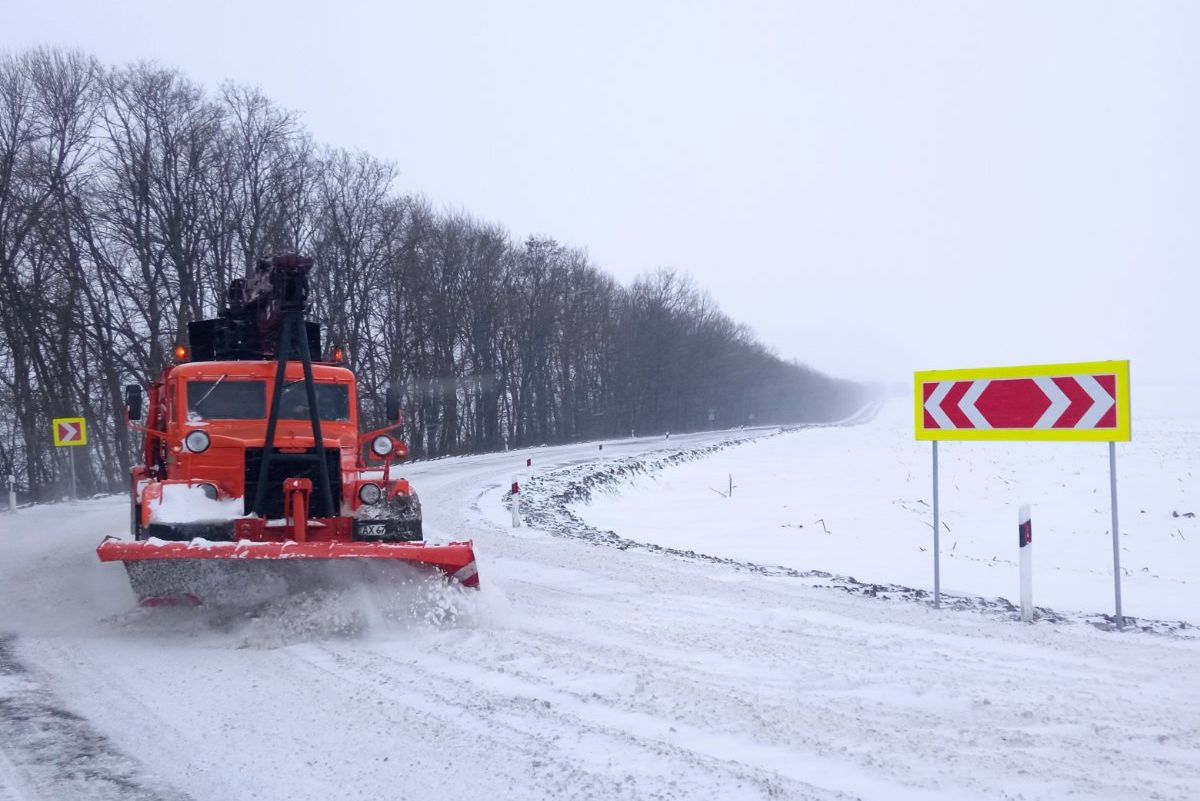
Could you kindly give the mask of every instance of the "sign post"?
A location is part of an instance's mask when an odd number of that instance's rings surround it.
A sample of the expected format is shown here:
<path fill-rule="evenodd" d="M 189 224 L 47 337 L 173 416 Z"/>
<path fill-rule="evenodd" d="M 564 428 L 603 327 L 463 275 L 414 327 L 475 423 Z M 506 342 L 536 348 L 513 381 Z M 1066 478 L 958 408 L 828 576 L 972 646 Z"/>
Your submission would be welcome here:
<path fill-rule="evenodd" d="M 971 441 L 1038 441 L 1107 442 L 1109 447 L 1116 626 L 1124 627 L 1121 602 L 1115 442 L 1131 441 L 1129 361 L 1108 361 L 1098 362 L 919 372 L 914 374 L 914 403 L 916 440 L 931 441 L 933 450 L 934 576 L 935 607 L 940 604 L 939 516 L 937 447 L 940 440 Z"/>
<path fill-rule="evenodd" d="M 939 497 L 938 452 L 938 443 L 935 439 L 932 443 L 932 470 L 933 490 L 932 494 L 933 506 L 933 537 L 934 559 L 934 608 L 940 608 L 940 547 L 939 532 L 940 520 Z"/>
<path fill-rule="evenodd" d="M 1121 574 L 1119 548 L 1119 535 L 1116 466 L 1115 442 L 1109 441 L 1110 491 L 1112 522 L 1113 559 L 1114 571 L 1115 615 L 1118 628 L 1123 627 L 1121 587 Z"/>
<path fill-rule="evenodd" d="M 68 451 L 71 481 L 71 500 L 78 500 L 74 454 L 74 447 L 85 446 L 87 442 L 86 421 L 80 417 L 72 418 L 56 418 L 52 420 L 53 430 L 53 439 L 55 447 L 67 447 L 72 449 Z"/>

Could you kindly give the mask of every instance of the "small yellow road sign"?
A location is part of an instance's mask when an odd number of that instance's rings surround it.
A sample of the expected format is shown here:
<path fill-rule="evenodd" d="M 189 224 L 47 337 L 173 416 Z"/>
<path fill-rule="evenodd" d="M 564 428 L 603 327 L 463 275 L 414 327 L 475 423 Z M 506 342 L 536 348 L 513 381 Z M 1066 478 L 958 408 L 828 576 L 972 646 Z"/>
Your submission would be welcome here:
<path fill-rule="evenodd" d="M 55 447 L 78 446 L 87 445 L 86 421 L 82 418 L 74 417 L 72 418 L 57 418 L 53 420 L 53 438 Z"/>

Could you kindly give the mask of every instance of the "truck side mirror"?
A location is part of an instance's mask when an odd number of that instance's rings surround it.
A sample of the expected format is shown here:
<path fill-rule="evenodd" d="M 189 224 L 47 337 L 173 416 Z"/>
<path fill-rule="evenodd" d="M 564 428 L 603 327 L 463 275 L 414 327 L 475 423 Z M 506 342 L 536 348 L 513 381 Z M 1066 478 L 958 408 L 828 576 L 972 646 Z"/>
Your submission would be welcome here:
<path fill-rule="evenodd" d="M 143 402 L 143 397 L 140 385 L 133 384 L 125 386 L 125 403 L 128 421 L 137 421 L 141 419 L 143 412 L 142 408 Z"/>
<path fill-rule="evenodd" d="M 399 391 L 397 382 L 393 381 L 388 384 L 385 395 L 385 416 L 389 425 L 400 422 L 400 406 Z"/>

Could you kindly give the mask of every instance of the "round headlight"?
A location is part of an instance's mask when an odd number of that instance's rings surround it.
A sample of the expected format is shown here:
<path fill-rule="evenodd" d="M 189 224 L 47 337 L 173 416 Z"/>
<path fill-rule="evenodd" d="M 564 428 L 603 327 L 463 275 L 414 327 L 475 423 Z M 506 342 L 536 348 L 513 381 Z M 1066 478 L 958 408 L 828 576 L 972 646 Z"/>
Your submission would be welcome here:
<path fill-rule="evenodd" d="M 382 492 L 378 485 L 369 483 L 361 485 L 358 494 L 360 499 L 363 503 L 371 505 L 379 502 Z"/>
<path fill-rule="evenodd" d="M 394 447 L 392 439 L 385 435 L 379 435 L 372 440 L 371 449 L 374 454 L 382 458 L 392 453 Z"/>
<path fill-rule="evenodd" d="M 207 498 L 211 500 L 217 500 L 218 496 L 218 490 L 216 486 L 210 483 L 205 483 L 200 485 L 200 488 Z"/>
<path fill-rule="evenodd" d="M 210 439 L 208 435 L 202 431 L 193 431 L 186 436 L 184 443 L 187 449 L 194 453 L 202 453 L 207 450 L 210 444 Z"/>

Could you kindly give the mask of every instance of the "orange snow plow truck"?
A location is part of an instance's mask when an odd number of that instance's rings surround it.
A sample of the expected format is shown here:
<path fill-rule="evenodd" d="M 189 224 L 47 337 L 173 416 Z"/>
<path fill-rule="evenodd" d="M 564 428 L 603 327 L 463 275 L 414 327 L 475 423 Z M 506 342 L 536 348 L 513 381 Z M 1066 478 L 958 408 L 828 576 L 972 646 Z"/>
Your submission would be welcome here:
<path fill-rule="evenodd" d="M 176 347 L 175 360 L 149 388 L 146 421 L 141 425 L 143 397 L 140 385 L 125 387 L 128 425 L 144 434 L 143 463 L 132 468 L 131 539 L 109 537 L 97 548 L 101 562 L 123 561 L 140 604 L 151 605 L 220 601 L 226 592 L 238 595 L 250 585 L 288 580 L 313 560 L 398 560 L 435 569 L 468 587 L 479 587 L 472 542 L 424 543 L 420 501 L 406 479 L 393 476 L 393 461 L 407 457 L 407 448 L 392 436 L 400 426 L 399 400 L 393 388 L 387 392 L 385 428 L 359 433 L 357 382 L 336 348 L 322 361 L 319 324 L 306 320 L 311 258 L 290 254 L 261 259 L 250 276 L 231 282 L 226 305 L 217 318 L 188 323 L 189 347 Z"/>

